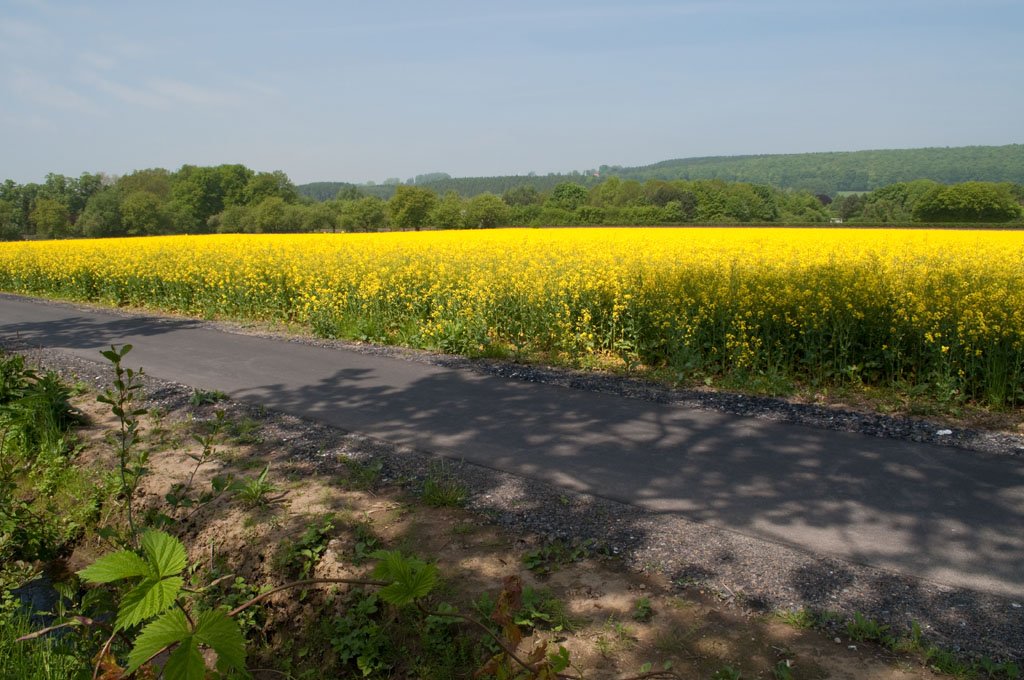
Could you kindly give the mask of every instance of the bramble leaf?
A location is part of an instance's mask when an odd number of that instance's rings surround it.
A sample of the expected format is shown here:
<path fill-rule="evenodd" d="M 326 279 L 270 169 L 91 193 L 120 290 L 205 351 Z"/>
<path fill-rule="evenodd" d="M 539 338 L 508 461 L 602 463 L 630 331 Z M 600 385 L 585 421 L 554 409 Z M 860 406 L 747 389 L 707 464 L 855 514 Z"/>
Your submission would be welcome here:
<path fill-rule="evenodd" d="M 174 576 L 163 579 L 156 579 L 152 577 L 148 577 L 125 595 L 120 604 L 115 625 L 116 629 L 123 629 L 137 624 L 162 612 L 172 605 L 178 596 L 184 583 L 182 577 Z"/>
<path fill-rule="evenodd" d="M 187 555 L 183 544 L 177 539 L 162 531 L 150 530 L 143 535 L 141 541 L 142 548 L 153 569 L 159 578 L 179 574 L 185 567 L 187 563 Z"/>
<path fill-rule="evenodd" d="M 154 575 L 153 571 L 146 561 L 138 555 L 128 550 L 122 550 L 102 556 L 77 573 L 89 583 L 102 584 L 133 577 Z"/>
<path fill-rule="evenodd" d="M 177 609 L 168 611 L 144 627 L 139 634 L 128 657 L 128 665 L 124 674 L 129 675 L 162 650 L 172 644 L 182 641 L 192 634 L 183 612 Z"/>
<path fill-rule="evenodd" d="M 199 651 L 194 636 L 190 636 L 181 642 L 180 646 L 171 653 L 164 668 L 163 677 L 167 680 L 205 680 L 207 671 L 203 657 Z"/>
<path fill-rule="evenodd" d="M 370 556 L 380 561 L 375 568 L 375 574 L 379 579 L 393 581 L 390 585 L 383 587 L 379 593 L 382 599 L 391 604 L 401 606 L 408 604 L 416 599 L 424 597 L 432 591 L 438 581 L 437 567 L 411 557 L 403 557 L 399 551 L 376 551 Z"/>
<path fill-rule="evenodd" d="M 230 669 L 244 670 L 246 657 L 245 640 L 237 622 L 220 610 L 203 611 L 199 616 L 195 631 L 195 640 L 213 649 L 217 654 L 217 668 L 222 672 L 226 672 Z"/>

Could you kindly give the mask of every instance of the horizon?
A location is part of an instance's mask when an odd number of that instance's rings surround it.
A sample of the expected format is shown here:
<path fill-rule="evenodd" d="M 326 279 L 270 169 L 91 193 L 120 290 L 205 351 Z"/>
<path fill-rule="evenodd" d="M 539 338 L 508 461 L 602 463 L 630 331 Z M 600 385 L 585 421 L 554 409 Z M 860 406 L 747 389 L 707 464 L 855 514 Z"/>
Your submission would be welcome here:
<path fill-rule="evenodd" d="M 385 13 L 375 6 L 314 2 L 288 8 L 269 3 L 177 4 L 172 7 L 57 5 L 44 1 L 16 0 L 0 8 L 0 142 L 4 149 L 0 178 L 35 183 L 51 172 L 72 176 L 92 171 L 120 175 L 143 168 L 240 163 L 258 170 L 283 170 L 297 185 L 324 181 L 362 184 L 440 171 L 456 177 L 566 173 L 608 165 L 635 167 L 676 159 L 1019 144 L 1024 92 L 1013 86 L 1024 73 L 1024 54 L 1015 48 L 1024 8 L 1012 0 L 864 2 L 851 6 L 830 6 L 805 0 L 643 3 L 571 2 L 555 7 L 532 0 L 505 11 L 458 0 L 430 4 L 400 3 Z"/>
<path fill-rule="evenodd" d="M 630 170 L 649 167 L 662 163 L 681 162 L 711 159 L 739 159 L 763 157 L 828 154 L 853 154 L 865 152 L 912 151 L 935 149 L 988 148 L 998 148 L 1008 146 L 1024 146 L 1022 142 L 1010 142 L 1005 144 L 991 145 L 980 145 L 917 147 L 878 149 L 834 150 L 788 153 L 766 154 L 745 154 L 706 156 L 696 156 L 681 158 L 670 158 L 634 166 L 627 166 L 616 164 L 601 164 L 612 168 Z M 599 167 L 582 170 L 575 169 L 543 173 L 539 172 L 525 173 L 508 173 L 484 176 L 476 175 L 455 175 L 448 173 L 451 179 L 468 179 L 494 177 L 514 177 L 571 176 L 573 172 L 582 173 L 598 170 Z M 289 176 L 293 183 L 298 187 L 321 183 L 330 184 L 350 184 L 356 186 L 387 186 L 387 179 L 399 179 L 401 185 L 414 178 L 402 178 L 394 176 L 379 180 L 350 181 L 346 180 L 316 179 L 305 182 L 296 182 Z M 100 171 L 94 171 L 116 180 L 121 175 Z M 258 172 L 278 170 L 277 168 L 249 168 Z M 127 174 L 148 168 L 134 168 L 123 174 Z M 228 163 L 212 163 L 210 167 L 232 164 Z M 162 168 L 173 172 L 179 170 L 180 166 L 176 168 Z M 41 183 L 46 177 L 41 177 L 37 183 Z M 26 184 L 34 181 L 30 180 L 18 184 Z M 80 173 L 67 177 L 78 177 Z M 0 181 L 8 179 L 0 176 Z M 432 172 L 445 172 L 442 170 L 436 170 Z"/>

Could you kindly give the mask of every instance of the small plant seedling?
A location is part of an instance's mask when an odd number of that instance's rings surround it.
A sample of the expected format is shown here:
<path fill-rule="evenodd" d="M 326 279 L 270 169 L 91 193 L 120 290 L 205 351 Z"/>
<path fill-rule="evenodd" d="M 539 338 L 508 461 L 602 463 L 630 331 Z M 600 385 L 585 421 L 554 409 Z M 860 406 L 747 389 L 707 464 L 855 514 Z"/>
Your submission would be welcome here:
<path fill-rule="evenodd" d="M 196 388 L 193 392 L 189 400 L 189 404 L 194 407 L 217 403 L 228 399 L 229 397 L 225 392 L 218 390 L 205 390 Z"/>
<path fill-rule="evenodd" d="M 146 408 L 137 407 L 134 403 L 141 394 L 143 369 L 134 370 L 123 366 L 124 357 L 132 350 L 132 344 L 125 344 L 118 348 L 112 345 L 110 350 L 103 350 L 100 354 L 112 364 L 115 376 L 113 387 L 106 390 L 97 397 L 97 401 L 108 405 L 112 414 L 118 418 L 119 428 L 114 434 L 117 449 L 121 494 L 125 501 L 126 513 L 132 540 L 138 537 L 133 498 L 141 480 L 148 470 L 148 453 L 135 448 L 140 434 L 140 417 L 148 413 Z"/>
<path fill-rule="evenodd" d="M 636 601 L 632 615 L 633 620 L 640 622 L 647 622 L 651 620 L 654 614 L 650 599 L 647 597 L 641 597 Z"/>
<path fill-rule="evenodd" d="M 310 524 L 296 541 L 287 543 L 283 545 L 276 561 L 278 565 L 300 579 L 308 579 L 325 551 L 329 538 L 329 532 L 334 529 L 333 517 L 327 516 Z"/>
<path fill-rule="evenodd" d="M 550 630 L 556 632 L 571 631 L 574 627 L 574 623 L 566 614 L 564 604 L 545 589 L 535 589 L 528 586 L 522 589 L 521 598 L 521 608 L 512 616 L 515 624 L 527 630 L 538 629 Z"/>
<path fill-rule="evenodd" d="M 430 473 L 424 483 L 422 498 L 427 505 L 434 507 L 460 507 L 464 504 L 468 496 L 468 492 L 465 486 L 440 464 L 431 466 Z"/>
<path fill-rule="evenodd" d="M 977 669 L 984 673 L 986 678 L 1005 678 L 1008 680 L 1018 680 L 1021 676 L 1019 667 L 1014 663 L 1009 661 L 1000 663 L 995 662 L 987 657 L 982 657 L 976 664 Z"/>
<path fill-rule="evenodd" d="M 354 664 L 363 675 L 379 674 L 388 668 L 386 653 L 389 642 L 386 629 L 379 623 L 380 613 L 383 607 L 378 594 L 360 589 L 355 589 L 348 597 L 344 611 L 328 623 L 330 644 L 342 664 Z"/>
<path fill-rule="evenodd" d="M 247 416 L 239 420 L 231 422 L 228 427 L 228 433 L 235 443 L 241 445 L 252 445 L 262 443 L 263 439 L 259 432 L 261 427 L 260 422 Z"/>
<path fill-rule="evenodd" d="M 967 677 L 971 670 L 970 665 L 962 661 L 951 651 L 935 647 L 930 647 L 925 650 L 924 655 L 926 664 L 933 669 L 938 671 L 958 678 Z"/>
<path fill-rule="evenodd" d="M 730 666 L 727 666 L 718 670 L 711 676 L 711 680 L 742 680 L 742 676 L 741 672 L 734 669 Z"/>
<path fill-rule="evenodd" d="M 522 559 L 525 566 L 536 573 L 544 575 L 552 573 L 561 566 L 582 560 L 590 556 L 596 549 L 597 541 L 593 539 L 589 539 L 582 541 L 573 541 L 568 544 L 560 540 L 554 540 L 524 554 Z"/>
<path fill-rule="evenodd" d="M 772 669 L 772 677 L 776 680 L 793 680 L 792 662 L 789 660 L 780 660 Z"/>
<path fill-rule="evenodd" d="M 777 617 L 785 623 L 796 628 L 803 629 L 809 629 L 815 627 L 818 623 L 818 618 L 810 611 L 804 608 L 792 609 L 781 610 L 777 612 Z"/>
<path fill-rule="evenodd" d="M 259 475 L 253 478 L 236 482 L 235 487 L 235 492 L 238 498 L 246 505 L 253 508 L 266 506 L 279 498 L 272 496 L 278 489 L 268 478 L 270 465 L 268 462 Z"/>
<path fill-rule="evenodd" d="M 368 462 L 345 457 L 340 458 L 347 470 L 347 476 L 341 481 L 355 489 L 372 490 L 377 484 L 381 473 L 383 469 L 383 463 L 379 461 Z"/>
<path fill-rule="evenodd" d="M 924 650 L 925 646 L 922 628 L 917 621 L 912 621 L 909 634 L 896 641 L 893 645 L 894 651 L 905 652 L 920 652 Z"/>
<path fill-rule="evenodd" d="M 217 454 L 217 439 L 226 422 L 224 410 L 218 410 L 214 419 L 209 425 L 209 431 L 203 435 L 193 435 L 193 440 L 203 448 L 199 454 L 187 454 L 195 464 L 185 481 L 175 483 L 164 497 L 169 507 L 169 513 L 159 512 L 154 513 L 154 521 L 157 526 L 167 526 L 178 520 L 187 519 L 232 487 L 232 481 L 230 476 L 216 475 L 211 481 L 210 490 L 201 493 L 197 496 L 192 496 L 192 487 L 198 470 Z M 191 510 L 182 517 L 178 515 L 179 510 Z"/>
<path fill-rule="evenodd" d="M 374 532 L 371 525 L 367 522 L 359 522 L 354 526 L 355 542 L 353 550 L 353 560 L 356 564 L 360 564 L 370 557 L 374 552 L 380 549 L 380 539 Z"/>
<path fill-rule="evenodd" d="M 673 666 L 672 660 L 668 660 L 663 663 L 661 670 L 661 672 L 655 672 L 652 670 L 654 666 L 652 662 L 646 662 L 640 667 L 639 672 L 642 676 L 649 676 L 653 673 L 655 678 L 662 673 L 669 674 Z"/>
<path fill-rule="evenodd" d="M 891 646 L 893 642 L 893 638 L 887 633 L 889 626 L 883 625 L 872 619 L 870 619 L 858 612 L 854 614 L 853 620 L 849 621 L 846 626 L 847 633 L 851 639 L 860 642 L 865 642 L 867 641 L 879 643 L 887 646 Z"/>

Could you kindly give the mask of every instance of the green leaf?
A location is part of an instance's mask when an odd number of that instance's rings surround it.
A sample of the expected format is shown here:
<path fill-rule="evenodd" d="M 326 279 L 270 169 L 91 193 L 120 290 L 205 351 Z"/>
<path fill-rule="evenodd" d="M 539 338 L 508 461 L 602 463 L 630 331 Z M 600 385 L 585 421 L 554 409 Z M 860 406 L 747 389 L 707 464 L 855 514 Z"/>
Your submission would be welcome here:
<path fill-rule="evenodd" d="M 380 595 L 386 602 L 398 606 L 403 606 L 430 593 L 436 585 L 438 576 L 437 568 L 413 557 L 403 557 L 399 551 L 376 551 L 370 556 L 380 560 L 375 569 L 375 575 L 383 580 L 389 580 L 394 582 L 380 590 Z"/>
<path fill-rule="evenodd" d="M 552 669 L 555 673 L 559 673 L 567 668 L 570 664 L 570 652 L 563 646 L 559 644 L 558 653 L 549 653 L 548 658 Z M 641 673 L 646 672 L 649 668 L 650 664 L 645 664 L 649 667 L 645 670 L 641 668 Z"/>
<path fill-rule="evenodd" d="M 129 675 L 136 670 L 144 663 L 169 645 L 182 641 L 192 634 L 184 613 L 177 609 L 168 611 L 144 627 L 139 634 L 128 657 L 128 665 L 124 674 Z"/>
<path fill-rule="evenodd" d="M 415 559 L 403 557 L 400 551 L 377 550 L 370 554 L 371 558 L 379 560 L 378 564 L 374 567 L 374 575 L 381 580 L 398 580 L 408 569 L 408 562 Z"/>
<path fill-rule="evenodd" d="M 153 568 L 160 578 L 178 574 L 184 569 L 187 563 L 187 555 L 183 544 L 177 539 L 162 531 L 149 530 L 143 536 L 141 542 L 142 548 Z"/>
<path fill-rule="evenodd" d="M 190 636 L 184 640 L 178 648 L 171 653 L 165 666 L 163 676 L 167 680 L 205 680 L 207 674 L 205 663 L 194 638 Z"/>
<path fill-rule="evenodd" d="M 217 668 L 222 672 L 226 672 L 230 669 L 244 670 L 246 657 L 245 640 L 237 622 L 220 610 L 203 611 L 199 616 L 195 632 L 195 638 L 199 643 L 209 646 L 217 653 Z"/>
<path fill-rule="evenodd" d="M 179 594 L 184 583 L 181 577 L 175 576 L 159 580 L 149 576 L 124 596 L 119 607 L 115 628 L 122 629 L 135 625 L 162 612 L 172 605 Z"/>
<path fill-rule="evenodd" d="M 232 482 L 232 477 L 229 475 L 217 475 L 212 478 L 211 482 L 211 486 L 214 491 L 219 493 L 229 488 Z"/>
<path fill-rule="evenodd" d="M 77 573 L 89 583 L 98 584 L 109 583 L 117 580 L 141 576 L 154 576 L 153 571 L 144 559 L 131 551 L 121 550 L 101 557 Z"/>

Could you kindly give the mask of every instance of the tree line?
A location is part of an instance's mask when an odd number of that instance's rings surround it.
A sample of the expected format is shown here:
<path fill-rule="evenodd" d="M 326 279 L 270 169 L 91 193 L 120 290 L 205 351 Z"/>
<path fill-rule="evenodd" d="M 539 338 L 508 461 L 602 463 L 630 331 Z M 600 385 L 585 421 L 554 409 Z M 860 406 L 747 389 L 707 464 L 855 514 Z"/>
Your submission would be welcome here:
<path fill-rule="evenodd" d="M 916 180 L 911 182 L 900 182 L 885 186 L 870 192 L 839 195 L 831 204 L 832 211 L 838 219 L 855 224 L 958 223 L 1005 223 L 1022 219 L 1024 199 L 1024 185 L 1006 182 L 998 183 L 972 181 L 948 185 L 929 180 Z"/>
<path fill-rule="evenodd" d="M 10 239 L 28 236 L 47 238 L 126 236 L 179 233 L 197 233 L 215 230 L 217 217 L 230 208 L 238 206 L 258 206 L 269 200 L 294 203 L 300 199 L 295 187 L 283 171 L 256 172 L 238 163 L 207 167 L 186 165 L 173 172 L 160 168 L 140 170 L 116 178 L 100 173 L 84 173 L 77 178 L 52 173 L 47 175 L 43 183 L 18 184 L 8 179 L 0 187 L 0 237 Z"/>
<path fill-rule="evenodd" d="M 1024 184 L 969 181 L 950 185 L 927 179 L 893 183 L 869 192 L 844 192 L 834 196 L 753 183 L 715 179 L 642 181 L 614 176 L 593 182 L 561 181 L 544 190 L 528 182 L 510 186 L 500 194 L 485 191 L 467 197 L 451 189 L 440 194 L 429 187 L 442 178 L 432 177 L 423 184 L 391 184 L 389 199 L 367 193 L 364 187 L 344 184 L 331 198 L 318 201 L 301 194 L 283 171 L 257 172 L 240 164 L 209 166 L 186 165 L 174 172 L 159 168 L 136 171 L 117 178 L 87 172 L 77 178 L 50 173 L 43 183 L 16 184 L 9 179 L 0 186 L 0 239 L 129 236 L 184 233 L 356 231 L 434 228 L 490 228 L 502 226 L 561 226 L 719 224 L 813 224 L 837 222 L 856 224 L 974 223 L 1007 223 L 1022 220 Z"/>
<path fill-rule="evenodd" d="M 746 182 L 833 196 L 846 191 L 866 192 L 896 183 L 925 178 L 946 184 L 979 181 L 1024 183 L 1024 145 L 1016 145 L 843 152 L 690 158 L 665 161 L 646 166 L 630 167 L 603 165 L 596 169 L 560 173 L 454 178 L 444 173 L 430 173 L 407 179 L 404 184 L 428 187 L 439 195 L 453 190 L 466 197 L 488 192 L 500 195 L 514 187 L 527 184 L 542 192 L 551 191 L 557 184 L 568 181 L 591 187 L 611 176 L 642 181 L 653 179 L 668 181 L 680 180 L 719 179 L 731 182 Z M 320 182 L 297 186 L 299 193 L 321 201 L 331 199 L 344 185 L 338 182 Z M 382 182 L 358 185 L 364 193 L 388 199 L 402 182 L 395 177 Z"/>

